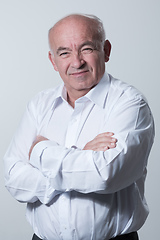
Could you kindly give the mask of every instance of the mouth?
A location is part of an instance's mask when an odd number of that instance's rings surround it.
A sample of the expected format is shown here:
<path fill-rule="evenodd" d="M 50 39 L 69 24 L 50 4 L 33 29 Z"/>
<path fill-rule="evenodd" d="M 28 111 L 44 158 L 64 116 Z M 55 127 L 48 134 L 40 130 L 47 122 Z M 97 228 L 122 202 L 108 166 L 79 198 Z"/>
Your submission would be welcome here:
<path fill-rule="evenodd" d="M 84 71 L 70 73 L 69 75 L 76 77 L 80 77 L 85 75 L 85 74 L 89 72 L 89 70 L 84 70 L 86 71 L 82 70 Z"/>

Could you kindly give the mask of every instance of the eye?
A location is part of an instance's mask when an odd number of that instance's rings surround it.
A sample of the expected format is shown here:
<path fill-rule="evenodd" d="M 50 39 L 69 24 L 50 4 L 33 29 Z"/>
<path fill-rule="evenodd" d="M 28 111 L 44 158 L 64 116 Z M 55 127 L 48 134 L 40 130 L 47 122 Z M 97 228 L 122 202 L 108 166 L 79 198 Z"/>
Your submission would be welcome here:
<path fill-rule="evenodd" d="M 63 58 L 64 58 L 68 57 L 70 53 L 68 52 L 62 52 L 58 55 Z"/>
<path fill-rule="evenodd" d="M 95 50 L 91 47 L 86 47 L 82 49 L 82 51 L 84 54 L 88 54 L 93 52 Z"/>

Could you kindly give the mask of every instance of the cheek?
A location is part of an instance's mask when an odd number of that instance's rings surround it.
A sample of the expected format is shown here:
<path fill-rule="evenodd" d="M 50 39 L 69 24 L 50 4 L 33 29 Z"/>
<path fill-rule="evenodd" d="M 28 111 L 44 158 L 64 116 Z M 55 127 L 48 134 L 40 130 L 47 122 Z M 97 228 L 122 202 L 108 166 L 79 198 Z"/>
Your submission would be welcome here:
<path fill-rule="evenodd" d="M 101 70 L 102 66 L 101 61 L 100 59 L 97 60 L 96 58 L 96 60 L 91 62 L 91 64 L 92 70 L 94 74 L 98 74 Z"/>
<path fill-rule="evenodd" d="M 97 64 L 97 68 L 99 71 L 103 71 L 105 68 L 105 62 L 103 56 L 102 56 L 97 59 L 97 63 L 95 64 Z"/>
<path fill-rule="evenodd" d="M 67 72 L 67 68 L 68 70 L 67 64 L 63 62 L 59 62 L 56 64 L 57 70 L 58 71 L 60 75 L 65 75 Z"/>
<path fill-rule="evenodd" d="M 101 66 L 102 62 L 102 57 L 98 55 L 100 54 L 95 54 L 93 57 L 93 55 L 89 58 L 87 60 L 88 66 L 89 64 L 91 68 L 92 67 L 93 70 L 95 70 L 99 68 Z"/>

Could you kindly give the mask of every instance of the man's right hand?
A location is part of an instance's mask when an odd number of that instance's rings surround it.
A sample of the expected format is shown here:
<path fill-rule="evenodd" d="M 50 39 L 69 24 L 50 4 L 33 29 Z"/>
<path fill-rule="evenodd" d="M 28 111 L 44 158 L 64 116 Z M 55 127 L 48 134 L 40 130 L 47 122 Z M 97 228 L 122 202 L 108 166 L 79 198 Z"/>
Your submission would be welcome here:
<path fill-rule="evenodd" d="M 100 151 L 105 151 L 112 148 L 115 148 L 116 146 L 117 139 L 113 137 L 114 134 L 110 132 L 106 132 L 98 135 L 91 141 L 86 144 L 83 150 L 87 150 Z"/>
<path fill-rule="evenodd" d="M 40 142 L 43 141 L 49 140 L 48 139 L 42 136 L 38 135 L 32 144 L 32 145 L 29 152 L 29 158 L 30 160 L 30 156 L 35 145 Z"/>

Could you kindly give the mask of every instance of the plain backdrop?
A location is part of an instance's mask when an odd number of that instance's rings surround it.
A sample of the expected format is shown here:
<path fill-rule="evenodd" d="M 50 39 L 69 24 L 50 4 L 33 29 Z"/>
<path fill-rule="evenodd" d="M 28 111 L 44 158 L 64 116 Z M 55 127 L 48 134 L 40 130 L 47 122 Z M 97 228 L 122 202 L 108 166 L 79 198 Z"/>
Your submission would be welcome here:
<path fill-rule="evenodd" d="M 64 16 L 73 13 L 83 13 L 94 14 L 101 18 L 104 23 L 107 37 L 112 44 L 111 58 L 107 66 L 107 71 L 115 77 L 135 86 L 145 95 L 148 100 L 155 119 L 156 131 L 156 136 L 154 145 L 149 159 L 148 170 L 148 175 L 146 185 L 146 195 L 150 210 L 150 214 L 145 224 L 139 232 L 141 240 L 159 239 L 160 190 L 159 183 L 160 160 L 159 155 L 160 109 L 160 103 L 159 99 L 160 91 L 159 77 L 160 65 L 160 0 L 154 0 L 86 0 L 77 1 L 73 0 L 60 0 L 56 1 L 52 0 L 0 0 L 0 92 L 0 155 L 1 159 L 0 164 L 0 239 L 9 240 L 30 240 L 33 233 L 32 229 L 25 218 L 25 204 L 20 203 L 12 198 L 4 186 L 3 161 L 3 157 L 8 146 L 21 118 L 27 103 L 35 94 L 44 89 L 50 88 L 55 86 L 61 82 L 58 73 L 54 71 L 52 66 L 48 59 L 48 41 L 47 37 L 49 28 L 58 20 Z"/>

